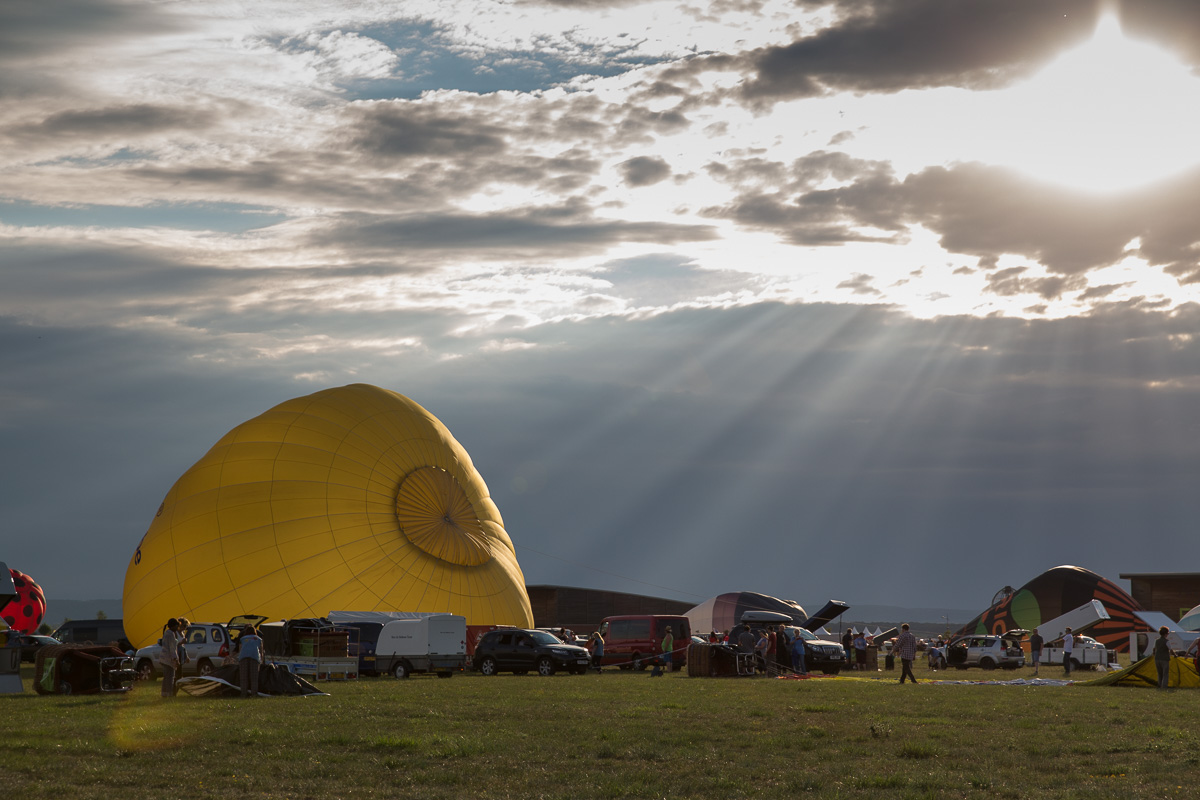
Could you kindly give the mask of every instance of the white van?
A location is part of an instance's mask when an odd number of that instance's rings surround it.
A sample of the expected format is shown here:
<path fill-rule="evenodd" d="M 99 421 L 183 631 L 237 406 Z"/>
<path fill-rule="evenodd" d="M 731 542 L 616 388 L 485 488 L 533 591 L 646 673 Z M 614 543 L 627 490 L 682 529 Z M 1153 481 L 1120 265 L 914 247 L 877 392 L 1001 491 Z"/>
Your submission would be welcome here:
<path fill-rule="evenodd" d="M 446 678 L 464 669 L 467 662 L 466 645 L 466 621 L 464 616 L 443 613 L 369 612 L 331 611 L 328 618 L 339 625 L 350 626 L 362 623 L 383 623 L 374 644 L 374 673 L 392 673 L 396 678 L 406 678 L 413 673 L 433 673 Z"/>

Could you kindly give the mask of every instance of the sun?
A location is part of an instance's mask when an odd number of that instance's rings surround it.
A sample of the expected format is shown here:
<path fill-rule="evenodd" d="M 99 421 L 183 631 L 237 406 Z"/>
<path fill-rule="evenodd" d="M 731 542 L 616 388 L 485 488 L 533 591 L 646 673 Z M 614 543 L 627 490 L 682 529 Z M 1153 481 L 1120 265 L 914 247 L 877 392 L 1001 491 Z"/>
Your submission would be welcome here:
<path fill-rule="evenodd" d="M 1125 38 L 1115 13 L 1105 13 L 1090 40 L 1061 56 L 1025 83 L 979 100 L 989 100 L 987 113 L 975 117 L 981 122 L 973 133 L 981 160 L 1009 166 L 1044 180 L 1091 191 L 1111 192 L 1138 187 L 1164 179 L 1200 162 L 1200 80 L 1170 54 L 1150 44 Z"/>

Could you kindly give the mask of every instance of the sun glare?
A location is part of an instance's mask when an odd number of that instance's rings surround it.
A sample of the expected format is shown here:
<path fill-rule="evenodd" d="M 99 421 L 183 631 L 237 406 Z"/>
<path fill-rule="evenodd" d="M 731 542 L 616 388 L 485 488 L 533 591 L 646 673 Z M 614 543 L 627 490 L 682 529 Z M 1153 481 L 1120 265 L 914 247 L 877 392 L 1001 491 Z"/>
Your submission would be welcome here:
<path fill-rule="evenodd" d="M 1103 15 L 1092 39 L 1057 59 L 1030 80 L 991 99 L 997 103 L 986 117 L 993 121 L 993 131 L 978 131 L 993 151 L 988 161 L 1008 165 L 1043 179 L 1093 191 L 1109 192 L 1136 187 L 1166 178 L 1200 161 L 1200 80 L 1191 75 L 1187 67 L 1156 46 L 1126 39 L 1114 14 Z"/>

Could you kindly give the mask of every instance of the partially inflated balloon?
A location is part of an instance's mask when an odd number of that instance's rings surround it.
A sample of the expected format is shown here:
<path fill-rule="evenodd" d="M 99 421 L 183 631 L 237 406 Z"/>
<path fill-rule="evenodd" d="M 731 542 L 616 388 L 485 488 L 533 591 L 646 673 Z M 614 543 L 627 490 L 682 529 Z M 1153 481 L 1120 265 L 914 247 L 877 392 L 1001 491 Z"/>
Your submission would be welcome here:
<path fill-rule="evenodd" d="M 0 616 L 9 627 L 27 634 L 35 633 L 43 618 L 46 610 L 46 602 L 42 589 L 30 576 L 10 568 L 10 573 L 18 595 L 0 611 Z"/>
<path fill-rule="evenodd" d="M 411 399 L 378 387 L 356 384 L 289 400 L 231 430 L 173 485 L 128 565 L 123 596 L 124 627 L 130 640 L 141 647 L 157 638 L 166 619 L 183 615 L 193 620 L 224 621 L 241 614 L 261 614 L 273 619 L 325 616 L 330 610 L 443 612 L 463 615 L 471 625 L 504 624 L 532 627 L 532 615 L 522 573 L 500 515 L 469 456 L 441 422 Z"/>

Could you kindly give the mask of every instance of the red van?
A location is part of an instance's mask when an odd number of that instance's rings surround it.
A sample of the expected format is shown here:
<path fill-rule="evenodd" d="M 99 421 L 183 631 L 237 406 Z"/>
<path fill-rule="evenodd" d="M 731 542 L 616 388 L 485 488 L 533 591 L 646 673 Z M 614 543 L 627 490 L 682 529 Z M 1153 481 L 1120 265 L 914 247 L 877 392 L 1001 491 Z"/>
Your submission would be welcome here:
<path fill-rule="evenodd" d="M 642 669 L 661 654 L 661 643 L 669 627 L 674 638 L 673 657 L 673 669 L 680 670 L 686 663 L 687 649 L 691 642 L 691 633 L 689 619 L 683 616 L 655 615 L 626 615 L 605 617 L 601 622 L 600 631 L 605 641 L 602 665 L 616 665 L 623 669 Z"/>

